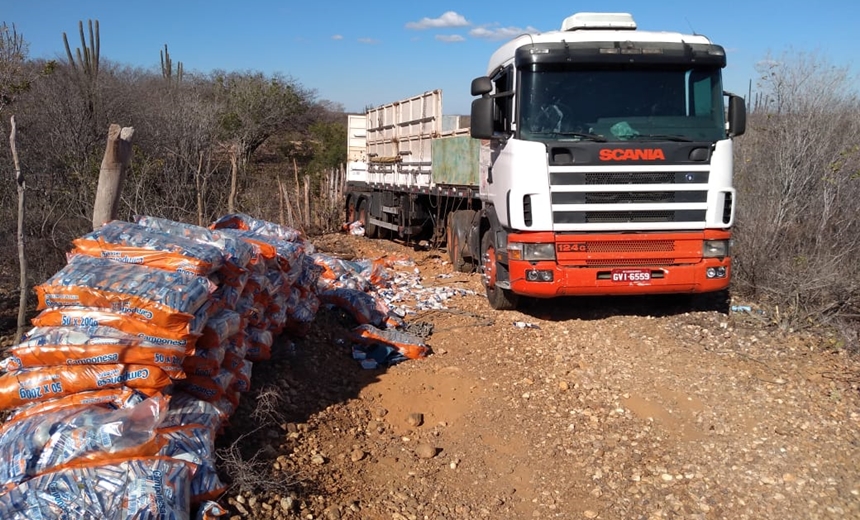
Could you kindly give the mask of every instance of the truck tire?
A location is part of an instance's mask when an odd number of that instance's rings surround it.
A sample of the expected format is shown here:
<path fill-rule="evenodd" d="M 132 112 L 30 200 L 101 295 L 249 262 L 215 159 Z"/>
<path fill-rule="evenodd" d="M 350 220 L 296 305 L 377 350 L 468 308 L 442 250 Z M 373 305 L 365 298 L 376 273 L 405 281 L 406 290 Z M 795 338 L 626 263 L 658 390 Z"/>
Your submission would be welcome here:
<path fill-rule="evenodd" d="M 376 225 L 370 223 L 369 201 L 368 199 L 362 199 L 359 205 L 358 214 L 358 220 L 360 220 L 365 230 L 365 236 L 372 238 L 376 238 L 378 233 L 378 229 Z"/>
<path fill-rule="evenodd" d="M 482 277 L 488 301 L 491 307 L 496 310 L 512 310 L 516 308 L 518 301 L 518 296 L 509 290 L 496 286 L 496 279 L 498 268 L 496 261 L 496 255 L 495 234 L 492 230 L 488 230 L 484 235 L 481 242 Z"/>
<path fill-rule="evenodd" d="M 460 235 L 457 230 L 454 216 L 456 212 L 448 213 L 446 228 L 446 240 L 448 255 L 454 270 L 458 272 L 469 273 L 474 272 L 474 265 L 471 261 L 467 261 L 462 254 L 462 245 L 460 242 Z"/>

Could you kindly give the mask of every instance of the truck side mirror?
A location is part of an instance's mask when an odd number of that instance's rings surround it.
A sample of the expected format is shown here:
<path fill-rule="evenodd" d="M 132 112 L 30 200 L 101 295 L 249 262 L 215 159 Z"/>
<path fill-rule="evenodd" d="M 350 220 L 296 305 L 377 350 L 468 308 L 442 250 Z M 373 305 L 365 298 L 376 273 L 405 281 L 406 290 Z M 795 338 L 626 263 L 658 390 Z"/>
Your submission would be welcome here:
<path fill-rule="evenodd" d="M 729 108 L 728 112 L 729 124 L 729 137 L 736 137 L 745 133 L 746 123 L 746 111 L 744 99 L 736 95 L 730 94 L 729 97 Z"/>
<path fill-rule="evenodd" d="M 493 118 L 494 112 L 494 103 L 492 98 L 488 95 L 492 90 L 492 83 L 489 77 L 484 76 L 473 79 L 471 86 L 471 94 L 474 96 L 483 96 L 472 101 L 471 110 L 471 137 L 479 139 L 492 139 L 494 130 Z"/>
<path fill-rule="evenodd" d="M 493 138 L 494 130 L 493 118 L 494 110 L 494 100 L 489 97 L 483 97 L 472 101 L 471 110 L 471 128 L 470 132 L 472 137 L 478 139 L 489 139 Z"/>
<path fill-rule="evenodd" d="M 492 90 L 492 83 L 489 77 L 483 76 L 474 79 L 471 84 L 471 95 L 474 96 L 489 94 Z"/>

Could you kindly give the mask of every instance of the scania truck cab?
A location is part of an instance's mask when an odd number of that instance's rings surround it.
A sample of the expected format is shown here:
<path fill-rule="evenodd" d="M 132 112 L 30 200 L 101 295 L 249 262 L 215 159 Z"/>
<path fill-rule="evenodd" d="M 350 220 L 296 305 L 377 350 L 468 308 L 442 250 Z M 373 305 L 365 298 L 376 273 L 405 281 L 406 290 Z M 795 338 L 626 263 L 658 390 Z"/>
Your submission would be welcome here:
<path fill-rule="evenodd" d="M 744 134 L 746 117 L 742 98 L 723 91 L 721 73 L 726 64 L 725 50 L 702 35 L 638 31 L 634 19 L 627 13 L 579 13 L 564 20 L 560 31 L 521 35 L 494 52 L 485 75 L 472 81 L 471 136 L 489 147 L 489 162 L 480 175 L 479 196 L 482 206 L 465 234 L 467 255 L 479 260 L 490 305 L 498 309 L 514 308 L 518 296 L 602 295 L 715 292 L 728 288 L 731 275 L 731 229 L 734 222 L 736 194 L 732 184 L 732 138 Z"/>

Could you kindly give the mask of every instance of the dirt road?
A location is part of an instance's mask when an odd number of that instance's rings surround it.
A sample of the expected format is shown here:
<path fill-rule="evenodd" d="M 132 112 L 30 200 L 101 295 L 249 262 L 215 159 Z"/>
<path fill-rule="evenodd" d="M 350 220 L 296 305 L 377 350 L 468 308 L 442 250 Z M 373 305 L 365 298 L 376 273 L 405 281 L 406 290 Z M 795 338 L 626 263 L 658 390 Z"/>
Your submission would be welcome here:
<path fill-rule="evenodd" d="M 424 284 L 472 289 L 479 294 L 449 299 L 449 309 L 421 313 L 408 319 L 433 324 L 431 357 L 377 370 L 362 370 L 339 340 L 349 322 L 336 312 L 321 313 L 313 332 L 287 354 L 254 371 L 256 388 L 280 392 L 286 399 L 251 418 L 248 405 L 235 418 L 236 425 L 222 437 L 222 447 L 246 432 L 238 444 L 245 453 L 259 452 L 254 476 L 272 491 L 260 494 L 234 492 L 223 500 L 237 517 L 356 519 L 696 518 L 717 519 L 860 518 L 860 369 L 858 362 L 823 339 L 785 333 L 767 325 L 767 317 L 753 313 L 688 312 L 673 299 L 569 299 L 532 303 L 521 312 L 501 313 L 490 310 L 481 294 L 479 275 L 454 273 L 438 252 L 415 252 L 395 243 L 332 235 L 316 241 L 320 250 L 368 258 L 396 252 L 413 257 Z M 540 328 L 517 328 L 516 321 L 534 324 Z M 262 426 L 251 434 L 249 424 Z"/>
<path fill-rule="evenodd" d="M 448 299 L 448 309 L 424 311 L 407 318 L 419 330 L 430 332 L 431 357 L 376 370 L 363 370 L 342 341 L 352 324 L 343 311 L 321 311 L 309 336 L 275 350 L 277 358 L 254 366 L 253 389 L 220 438 L 220 471 L 236 485 L 220 502 L 230 508 L 231 518 L 322 519 L 639 519 L 664 518 L 773 520 L 860 517 L 860 361 L 829 338 L 791 334 L 770 326 L 767 315 L 748 313 L 691 312 L 674 298 L 620 299 L 574 298 L 531 303 L 518 312 L 500 313 L 488 308 L 477 274 L 453 273 L 440 252 L 416 251 L 399 244 L 333 234 L 314 240 L 320 250 L 349 257 L 376 258 L 390 253 L 412 257 L 422 286 L 472 290 L 475 294 Z M 3 317 L 11 324 L 16 297 L 2 298 Z M 533 324 L 538 328 L 518 328 L 513 322 Z"/>

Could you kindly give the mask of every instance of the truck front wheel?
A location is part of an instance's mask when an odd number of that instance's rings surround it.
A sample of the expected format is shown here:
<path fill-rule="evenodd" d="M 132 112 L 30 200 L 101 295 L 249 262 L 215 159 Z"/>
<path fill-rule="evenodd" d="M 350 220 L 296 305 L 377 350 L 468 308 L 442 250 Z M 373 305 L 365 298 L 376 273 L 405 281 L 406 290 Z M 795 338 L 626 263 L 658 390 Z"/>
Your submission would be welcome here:
<path fill-rule="evenodd" d="M 495 234 L 491 229 L 484 234 L 481 242 L 482 278 L 490 306 L 496 310 L 512 310 L 516 308 L 518 301 L 518 295 L 506 289 L 501 288 L 497 284 L 498 265 L 496 259 L 496 253 Z"/>

